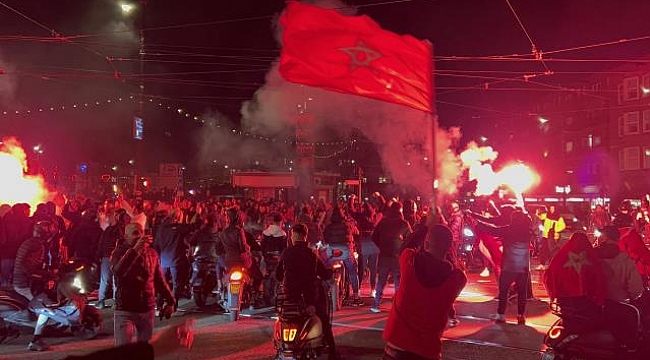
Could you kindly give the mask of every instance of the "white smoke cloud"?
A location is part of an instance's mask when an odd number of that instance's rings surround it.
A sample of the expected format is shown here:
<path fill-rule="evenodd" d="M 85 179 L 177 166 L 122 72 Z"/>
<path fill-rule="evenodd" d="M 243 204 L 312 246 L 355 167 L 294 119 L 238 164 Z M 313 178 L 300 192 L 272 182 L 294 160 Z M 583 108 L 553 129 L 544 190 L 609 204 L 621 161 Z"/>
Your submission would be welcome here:
<path fill-rule="evenodd" d="M 286 151 L 289 145 L 282 140 L 262 140 L 241 134 L 234 123 L 221 113 L 212 111 L 204 114 L 202 118 L 205 123 L 198 135 L 197 142 L 199 146 L 196 158 L 200 171 L 204 172 L 216 165 L 222 166 L 226 164 L 232 169 L 246 169 L 252 166 L 263 166 L 271 168 L 276 168 L 282 165 L 287 156 Z"/>

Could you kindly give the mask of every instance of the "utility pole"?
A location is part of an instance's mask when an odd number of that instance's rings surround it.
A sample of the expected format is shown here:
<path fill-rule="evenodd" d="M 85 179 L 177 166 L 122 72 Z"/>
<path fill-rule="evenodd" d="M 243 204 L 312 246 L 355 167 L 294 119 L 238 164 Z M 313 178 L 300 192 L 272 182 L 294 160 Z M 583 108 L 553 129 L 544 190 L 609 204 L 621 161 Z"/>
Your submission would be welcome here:
<path fill-rule="evenodd" d="M 141 7 L 139 12 L 140 18 L 138 22 L 139 34 L 139 85 L 137 119 L 138 117 L 142 123 L 143 128 L 144 126 L 144 89 L 145 91 L 144 79 L 145 47 L 145 34 L 144 30 L 145 26 L 145 17 L 147 0 L 140 0 Z M 141 160 L 140 151 L 141 144 L 140 143 L 144 139 L 134 136 L 135 145 L 134 152 L 135 161 L 133 165 L 133 195 L 136 196 L 138 187 L 139 169 Z"/>

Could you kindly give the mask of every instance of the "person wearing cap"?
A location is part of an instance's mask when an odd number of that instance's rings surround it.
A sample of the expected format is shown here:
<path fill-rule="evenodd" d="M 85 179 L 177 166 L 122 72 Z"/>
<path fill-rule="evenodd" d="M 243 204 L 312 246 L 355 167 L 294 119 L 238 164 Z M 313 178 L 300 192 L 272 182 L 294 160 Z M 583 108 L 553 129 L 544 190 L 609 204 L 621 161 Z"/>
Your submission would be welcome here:
<path fill-rule="evenodd" d="M 606 286 L 606 299 L 617 301 L 633 300 L 639 298 L 644 291 L 643 281 L 635 263 L 627 254 L 621 251 L 618 243 L 620 238 L 620 234 L 617 226 L 605 226 L 601 231 L 601 237 L 599 245 L 596 249 L 597 256 L 603 261 L 603 268 Z"/>
<path fill-rule="evenodd" d="M 465 274 L 448 260 L 448 254 L 453 242 L 453 237 L 449 227 L 438 224 L 429 227 L 422 249 L 406 248 L 399 257 L 400 277 L 400 290 L 396 293 L 383 335 L 386 342 L 383 359 L 441 359 L 442 344 L 440 339 L 447 324 L 448 314 L 454 302 L 464 287 L 467 281 Z"/>

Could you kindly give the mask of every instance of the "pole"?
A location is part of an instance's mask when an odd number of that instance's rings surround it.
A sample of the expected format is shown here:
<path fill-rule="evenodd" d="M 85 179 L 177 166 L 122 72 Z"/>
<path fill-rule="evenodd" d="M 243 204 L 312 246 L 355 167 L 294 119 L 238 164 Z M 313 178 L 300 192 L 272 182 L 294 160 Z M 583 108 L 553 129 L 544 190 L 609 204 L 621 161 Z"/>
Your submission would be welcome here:
<path fill-rule="evenodd" d="M 144 26 L 145 28 L 145 12 L 147 0 L 141 0 L 140 18 L 139 25 L 139 82 L 138 105 L 138 115 L 144 123 L 144 91 L 145 87 L 144 82 L 144 77 L 145 43 Z M 136 196 L 137 189 L 140 158 L 140 139 L 135 139 L 135 145 L 133 171 L 133 196 Z"/>
<path fill-rule="evenodd" d="M 428 43 L 431 49 L 431 65 L 428 71 L 429 83 L 431 87 L 430 111 L 431 123 L 431 147 L 430 156 L 432 164 L 432 177 L 431 181 L 432 193 L 432 197 L 430 202 L 431 208 L 431 213 L 440 216 L 443 214 L 437 214 L 438 198 L 438 185 L 439 183 L 437 178 L 438 174 L 438 170 L 437 143 L 436 138 L 438 131 L 438 127 L 439 127 L 437 114 L 435 112 L 435 90 L 433 72 L 434 74 L 433 51 L 432 43 Z"/>

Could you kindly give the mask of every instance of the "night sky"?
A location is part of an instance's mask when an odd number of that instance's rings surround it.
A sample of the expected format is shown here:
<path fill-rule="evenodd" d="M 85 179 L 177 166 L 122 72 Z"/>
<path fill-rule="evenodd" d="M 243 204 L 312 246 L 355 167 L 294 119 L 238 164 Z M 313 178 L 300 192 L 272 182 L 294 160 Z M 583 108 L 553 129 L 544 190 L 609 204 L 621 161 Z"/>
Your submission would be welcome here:
<path fill-rule="evenodd" d="M 64 168 L 87 161 L 125 162 L 132 157 L 131 120 L 138 103 L 128 97 L 138 95 L 139 73 L 137 28 L 143 23 L 139 7 L 126 17 L 115 0 L 0 0 L 25 16 L 0 6 L 0 67 L 6 74 L 0 74 L 0 135 L 18 135 L 28 147 L 41 143 L 45 149 L 44 161 L 59 164 Z M 265 73 L 279 53 L 273 34 L 273 21 L 285 5 L 282 0 L 192 1 L 148 0 L 145 13 L 145 93 L 155 98 L 145 105 L 146 137 L 142 148 L 152 168 L 159 161 L 191 163 L 195 147 L 193 134 L 201 128 L 191 117 L 209 112 L 220 112 L 238 124 L 242 101 L 248 100 L 264 82 Z M 547 70 L 540 61 L 462 61 L 445 57 L 470 57 L 519 54 L 530 59 L 532 45 L 505 0 L 355 0 L 347 3 L 357 6 L 358 13 L 370 15 L 386 29 L 432 41 L 435 53 L 437 110 L 442 126 L 461 125 L 466 136 L 490 135 L 493 123 L 511 118 L 534 122 L 528 114 L 533 104 L 555 93 L 551 91 L 530 91 L 543 86 L 521 81 L 524 75 L 540 74 Z M 649 35 L 650 4 L 646 1 L 528 0 L 510 0 L 533 44 L 544 52 Z M 593 71 L 603 71 L 622 63 L 546 61 L 546 66 L 554 75 L 539 75 L 531 80 L 550 85 L 577 86 Z M 546 58 L 581 59 L 629 59 L 647 54 L 649 40 L 546 55 Z M 501 91 L 484 91 L 486 81 L 490 89 L 507 88 Z M 176 112 L 179 108 L 190 113 L 190 118 Z"/>

